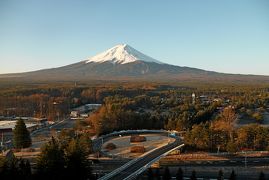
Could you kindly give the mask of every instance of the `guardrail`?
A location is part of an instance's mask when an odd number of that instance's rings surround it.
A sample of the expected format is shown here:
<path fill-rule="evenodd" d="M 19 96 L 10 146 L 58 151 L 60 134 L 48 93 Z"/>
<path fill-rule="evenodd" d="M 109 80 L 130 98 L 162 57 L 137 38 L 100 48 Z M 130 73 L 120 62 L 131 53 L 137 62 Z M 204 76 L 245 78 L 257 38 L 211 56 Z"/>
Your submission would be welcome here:
<path fill-rule="evenodd" d="M 126 163 L 122 166 L 118 168 L 110 173 L 104 176 L 103 176 L 97 180 L 106 180 L 110 178 L 119 172 L 120 172 L 126 168 L 130 166 L 136 162 L 144 158 L 145 155 L 146 157 L 146 155 L 151 153 L 156 150 L 160 148 L 155 148 L 151 150 L 146 153 L 142 156 L 138 158 L 136 158 Z"/>
<path fill-rule="evenodd" d="M 102 136 L 97 140 L 95 141 L 99 141 L 106 138 L 121 135 L 137 134 L 146 133 L 167 133 L 168 136 L 169 134 L 169 132 L 164 130 L 127 130 L 125 131 L 113 132 L 113 133 L 106 135 Z M 98 179 L 99 180 L 106 180 L 112 177 L 116 174 L 122 171 L 128 167 L 129 167 L 136 162 L 142 159 L 147 155 L 160 148 L 155 148 L 150 151 L 144 154 L 143 156 L 132 160 L 120 167 L 110 173 L 107 174 Z"/>
<path fill-rule="evenodd" d="M 151 166 L 149 165 L 151 165 L 155 162 L 159 160 L 161 157 L 165 156 L 171 152 L 175 150 L 184 146 L 184 144 L 182 144 L 162 154 L 151 161 L 136 171 L 132 174 L 125 178 L 124 180 L 130 180 L 134 179 L 143 172 Z"/>
<path fill-rule="evenodd" d="M 106 139 L 114 136 L 125 135 L 137 134 L 150 133 L 169 133 L 169 131 L 163 130 L 147 130 L 143 129 L 145 130 L 125 130 L 113 132 L 109 134 L 103 135 L 99 137 L 98 138 L 93 140 L 93 145 L 94 143 L 96 147 L 94 147 L 93 151 L 96 152 L 100 150 L 102 145 L 102 142 L 106 140 Z"/>

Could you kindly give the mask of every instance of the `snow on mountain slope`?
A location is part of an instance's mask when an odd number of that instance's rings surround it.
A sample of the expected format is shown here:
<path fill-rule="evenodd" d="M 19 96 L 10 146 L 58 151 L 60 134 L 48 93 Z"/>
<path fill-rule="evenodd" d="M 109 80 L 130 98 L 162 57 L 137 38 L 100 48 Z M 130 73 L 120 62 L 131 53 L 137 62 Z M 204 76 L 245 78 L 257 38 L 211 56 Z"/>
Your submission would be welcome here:
<path fill-rule="evenodd" d="M 108 61 L 112 63 L 125 64 L 137 61 L 152 62 L 158 63 L 159 64 L 163 64 L 163 63 L 148 56 L 138 51 L 130 46 L 126 44 L 119 44 L 101 53 L 86 60 L 86 63 L 95 62 L 100 63 Z"/>

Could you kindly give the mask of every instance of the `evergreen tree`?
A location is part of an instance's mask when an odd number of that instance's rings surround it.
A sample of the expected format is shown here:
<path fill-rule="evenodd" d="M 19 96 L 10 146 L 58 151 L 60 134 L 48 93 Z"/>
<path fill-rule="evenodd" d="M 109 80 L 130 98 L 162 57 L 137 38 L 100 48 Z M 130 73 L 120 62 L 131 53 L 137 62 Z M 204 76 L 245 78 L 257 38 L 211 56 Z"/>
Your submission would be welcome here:
<path fill-rule="evenodd" d="M 37 164 L 37 170 L 36 179 L 65 179 L 75 179 L 79 180 L 92 179 L 96 179 L 92 175 L 89 161 L 87 157 L 89 151 L 85 149 L 83 143 L 81 145 L 80 138 L 72 139 L 68 142 L 64 141 L 61 145 L 60 141 L 53 139 L 45 145 L 42 149 L 42 151 L 38 159 Z"/>
<path fill-rule="evenodd" d="M 265 174 L 261 171 L 259 176 L 259 180 L 265 180 L 266 178 L 265 179 Z"/>
<path fill-rule="evenodd" d="M 170 171 L 168 167 L 165 167 L 163 178 L 163 180 L 170 180 L 171 178 L 171 176 Z"/>
<path fill-rule="evenodd" d="M 31 169 L 29 162 L 30 161 L 26 161 L 26 163 L 24 160 L 15 158 L 15 157 L 11 159 L 8 159 L 4 157 L 1 157 L 0 160 L 0 179 L 3 180 L 11 180 L 9 179 L 16 180 L 29 180 L 32 178 Z"/>
<path fill-rule="evenodd" d="M 63 177 L 65 174 L 64 168 L 65 164 L 64 152 L 59 142 L 53 138 L 43 147 L 42 148 L 41 153 L 37 161 L 37 175 L 39 179 L 63 179 Z"/>
<path fill-rule="evenodd" d="M 179 167 L 177 172 L 176 175 L 176 180 L 183 180 L 183 172 L 181 168 Z"/>
<path fill-rule="evenodd" d="M 90 164 L 87 158 L 87 153 L 85 149 L 80 144 L 78 139 L 72 139 L 69 143 L 65 150 L 66 150 L 66 166 L 68 178 L 82 180 L 86 179 L 91 178 L 91 173 Z"/>
<path fill-rule="evenodd" d="M 157 168 L 154 174 L 155 179 L 159 180 L 160 178 L 161 180 L 160 170 Z"/>
<path fill-rule="evenodd" d="M 27 178 L 25 179 L 29 179 L 28 176 L 29 178 L 32 174 L 31 167 L 29 160 L 26 160 L 25 169 L 25 171 L 24 171 L 26 175 Z"/>
<path fill-rule="evenodd" d="M 19 119 L 16 123 L 15 128 L 13 134 L 13 139 L 14 147 L 17 148 L 26 148 L 31 146 L 31 139 L 29 131 L 28 131 L 24 122 L 22 119 Z"/>
<path fill-rule="evenodd" d="M 31 167 L 29 161 L 29 160 L 24 161 L 23 159 L 19 159 L 17 164 L 18 164 L 19 177 L 21 177 L 18 179 L 23 180 L 27 180 L 31 179 L 31 175 L 32 175 L 31 171 Z"/>
<path fill-rule="evenodd" d="M 196 171 L 194 169 L 192 172 L 192 176 L 191 174 L 190 180 L 197 180 L 196 175 Z"/>
<path fill-rule="evenodd" d="M 223 180 L 224 178 L 223 171 L 221 170 L 219 170 L 218 174 L 218 178 L 216 179 L 220 180 Z"/>
<path fill-rule="evenodd" d="M 14 158 L 15 159 L 10 160 L 10 162 L 8 162 L 7 176 L 5 177 L 8 179 L 17 180 L 21 179 L 20 176 L 20 171 L 18 167 L 18 159 Z"/>
<path fill-rule="evenodd" d="M 153 180 L 153 172 L 151 168 L 149 168 L 147 172 L 147 179 L 149 180 Z"/>
<path fill-rule="evenodd" d="M 233 169 L 232 172 L 230 176 L 229 180 L 236 180 L 236 175 Z"/>

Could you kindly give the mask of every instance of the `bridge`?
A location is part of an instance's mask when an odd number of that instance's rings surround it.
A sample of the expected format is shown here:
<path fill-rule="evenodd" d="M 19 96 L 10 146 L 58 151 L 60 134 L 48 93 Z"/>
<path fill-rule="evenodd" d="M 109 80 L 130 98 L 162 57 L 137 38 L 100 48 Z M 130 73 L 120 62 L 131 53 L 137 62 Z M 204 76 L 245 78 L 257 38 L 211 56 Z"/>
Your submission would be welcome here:
<path fill-rule="evenodd" d="M 117 180 L 119 179 L 130 180 L 134 179 L 162 157 L 165 156 L 174 150 L 178 149 L 184 146 L 184 145 L 179 137 L 175 136 L 170 136 L 176 139 L 175 140 L 175 141 L 159 148 L 154 149 L 148 152 L 143 156 L 132 160 L 122 166 L 107 174 L 98 179 L 100 180 Z M 97 145 L 96 149 L 97 148 L 101 146 L 103 142 L 113 138 L 116 136 L 122 135 L 125 136 L 125 135 L 138 134 L 155 133 L 162 134 L 168 136 L 169 136 L 170 132 L 162 130 L 131 130 L 129 131 L 125 131 L 115 132 L 111 134 L 103 136 L 102 136 L 96 140 L 95 141 Z"/>

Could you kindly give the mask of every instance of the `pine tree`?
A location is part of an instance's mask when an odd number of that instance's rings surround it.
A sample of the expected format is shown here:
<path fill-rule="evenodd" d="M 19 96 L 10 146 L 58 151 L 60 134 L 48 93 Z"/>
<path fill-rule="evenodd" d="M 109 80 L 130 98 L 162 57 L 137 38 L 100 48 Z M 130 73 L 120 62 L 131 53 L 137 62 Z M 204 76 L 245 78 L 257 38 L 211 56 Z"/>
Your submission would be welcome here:
<path fill-rule="evenodd" d="M 20 173 L 19 174 L 20 176 L 20 180 L 27 180 L 31 179 L 31 175 L 32 175 L 31 171 L 31 167 L 29 161 L 30 160 L 26 160 L 26 161 L 22 159 L 19 159 L 18 162 L 18 168 Z"/>
<path fill-rule="evenodd" d="M 219 170 L 218 176 L 217 180 L 223 180 L 224 179 L 223 172 L 222 170 Z"/>
<path fill-rule="evenodd" d="M 181 168 L 179 167 L 177 172 L 176 175 L 176 180 L 183 180 L 183 172 Z"/>
<path fill-rule="evenodd" d="M 26 148 L 31 146 L 31 139 L 29 131 L 28 131 L 24 122 L 22 119 L 19 119 L 16 123 L 15 128 L 13 134 L 13 139 L 14 147 L 17 148 Z"/>
<path fill-rule="evenodd" d="M 164 180 L 170 180 L 171 178 L 171 176 L 170 171 L 168 167 L 166 167 L 164 172 L 163 179 Z"/>
<path fill-rule="evenodd" d="M 259 180 L 265 180 L 266 178 L 265 179 L 265 174 L 261 171 L 259 176 Z"/>
<path fill-rule="evenodd" d="M 230 176 L 229 180 L 236 180 L 236 175 L 233 169 L 232 172 Z"/>
<path fill-rule="evenodd" d="M 38 179 L 63 179 L 65 172 L 64 165 L 65 167 L 65 161 L 64 152 L 59 142 L 53 138 L 42 148 L 42 149 L 41 153 L 38 158 L 37 161 L 37 171 Z"/>
<path fill-rule="evenodd" d="M 83 146 L 80 146 L 79 141 L 78 139 L 72 139 L 69 143 L 65 150 L 66 152 L 66 166 L 68 178 L 75 179 L 79 180 L 80 178 L 82 180 L 90 178 L 91 180 L 91 171 L 90 164 L 87 158 L 87 153 Z"/>
<path fill-rule="evenodd" d="M 159 180 L 160 178 L 161 180 L 160 170 L 157 168 L 154 174 L 155 179 Z"/>
<path fill-rule="evenodd" d="M 197 180 L 196 175 L 196 171 L 194 169 L 192 172 L 192 176 L 191 174 L 190 180 Z"/>
<path fill-rule="evenodd" d="M 147 172 L 147 178 L 148 180 L 152 180 L 153 178 L 153 172 L 151 168 L 149 168 Z"/>

